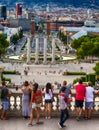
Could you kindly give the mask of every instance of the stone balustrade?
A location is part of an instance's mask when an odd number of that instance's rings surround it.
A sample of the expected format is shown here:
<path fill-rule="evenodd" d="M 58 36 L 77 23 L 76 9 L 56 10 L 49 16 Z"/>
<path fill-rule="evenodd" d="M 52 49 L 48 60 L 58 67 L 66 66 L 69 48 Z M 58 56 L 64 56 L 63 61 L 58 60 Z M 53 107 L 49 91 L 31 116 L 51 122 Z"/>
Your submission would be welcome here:
<path fill-rule="evenodd" d="M 9 98 L 9 108 L 8 113 L 7 111 L 8 116 L 13 116 L 18 117 L 16 116 L 21 117 L 22 115 L 22 104 L 21 106 L 22 102 L 22 93 L 20 92 L 16 92 L 12 94 Z M 56 93 L 54 93 L 54 99 L 55 101 L 53 102 L 52 111 L 52 117 L 58 117 L 59 115 L 59 109 L 58 94 Z M 92 116 L 99 116 L 99 94 L 95 94 L 95 103 L 93 111 Z M 70 111 L 69 109 L 71 117 L 76 115 L 75 106 L 75 94 L 70 95 L 72 96 L 73 101 L 71 102 Z M 44 116 L 45 110 L 44 95 L 43 96 L 43 102 L 41 106 L 41 116 Z M 2 105 L 0 105 L 0 112 L 1 114 L 2 106 Z"/>

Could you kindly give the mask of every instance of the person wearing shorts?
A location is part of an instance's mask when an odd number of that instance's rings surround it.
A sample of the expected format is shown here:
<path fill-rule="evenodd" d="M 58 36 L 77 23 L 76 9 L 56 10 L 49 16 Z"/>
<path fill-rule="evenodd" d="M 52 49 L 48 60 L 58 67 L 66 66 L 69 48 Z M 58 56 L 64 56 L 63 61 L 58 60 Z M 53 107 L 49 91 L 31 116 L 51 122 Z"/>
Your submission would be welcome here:
<path fill-rule="evenodd" d="M 8 99 L 10 94 L 13 93 L 9 90 L 8 89 L 6 86 L 6 84 L 3 80 L 2 84 L 1 95 L 2 108 L 1 119 L 2 120 L 6 120 L 7 118 L 6 117 L 6 113 L 8 109 L 9 105 Z"/>
<path fill-rule="evenodd" d="M 78 84 L 77 83 L 75 87 L 76 91 L 76 95 L 75 100 L 76 110 L 77 118 L 76 118 L 78 122 L 80 119 L 82 114 L 83 106 L 84 99 L 86 90 L 86 86 L 83 84 L 81 79 L 79 79 L 79 83 Z"/>
<path fill-rule="evenodd" d="M 36 124 L 37 124 L 41 123 L 39 122 L 40 118 L 40 110 L 41 104 L 37 104 L 36 102 L 36 98 L 37 96 L 41 96 L 42 98 L 42 93 L 41 89 L 39 89 L 38 83 L 34 83 L 33 86 L 33 91 L 31 93 L 31 100 L 30 104 L 31 108 L 30 120 L 28 124 L 28 126 L 32 126 L 34 124 L 32 124 L 34 116 L 34 112 L 36 111 L 36 121 L 37 119 Z"/>
<path fill-rule="evenodd" d="M 8 101 L 2 101 L 2 106 L 3 110 L 6 110 L 7 112 L 9 104 Z"/>
<path fill-rule="evenodd" d="M 45 98 L 44 96 L 45 100 L 45 115 L 46 117 L 44 118 L 49 119 L 51 118 L 51 116 L 52 102 L 53 93 L 52 88 L 52 87 L 51 83 L 48 82 L 46 85 L 46 88 L 44 90 Z"/>
<path fill-rule="evenodd" d="M 88 86 L 86 87 L 85 100 L 85 119 L 90 119 L 91 117 L 92 112 L 94 104 L 94 95 L 95 91 L 93 87 L 92 88 L 92 83 L 90 82 L 88 82 Z"/>

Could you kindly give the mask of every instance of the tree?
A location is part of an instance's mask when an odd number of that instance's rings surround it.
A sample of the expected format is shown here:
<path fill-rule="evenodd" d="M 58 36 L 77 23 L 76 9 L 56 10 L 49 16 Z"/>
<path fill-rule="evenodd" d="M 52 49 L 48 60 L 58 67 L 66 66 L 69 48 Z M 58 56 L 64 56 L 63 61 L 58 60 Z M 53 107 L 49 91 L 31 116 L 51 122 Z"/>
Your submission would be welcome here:
<path fill-rule="evenodd" d="M 95 71 L 96 75 L 99 75 L 99 62 L 97 62 L 95 67 L 92 69 Z"/>
<path fill-rule="evenodd" d="M 3 34 L 0 34 L 0 59 L 2 55 L 5 54 L 6 49 L 9 45 L 9 43 L 6 39 Z"/>
<path fill-rule="evenodd" d="M 20 40 L 23 36 L 23 30 L 21 28 L 19 31 L 19 38 Z"/>
<path fill-rule="evenodd" d="M 13 45 L 16 45 L 19 38 L 18 34 L 15 34 L 15 36 L 14 34 L 11 42 L 15 44 Z"/>
<path fill-rule="evenodd" d="M 83 36 L 81 37 L 72 41 L 71 45 L 75 50 L 76 48 L 76 52 L 78 59 L 79 57 L 82 58 L 88 58 L 88 57 L 92 58 L 94 56 L 99 56 L 99 36 L 89 34 L 85 36 Z"/>

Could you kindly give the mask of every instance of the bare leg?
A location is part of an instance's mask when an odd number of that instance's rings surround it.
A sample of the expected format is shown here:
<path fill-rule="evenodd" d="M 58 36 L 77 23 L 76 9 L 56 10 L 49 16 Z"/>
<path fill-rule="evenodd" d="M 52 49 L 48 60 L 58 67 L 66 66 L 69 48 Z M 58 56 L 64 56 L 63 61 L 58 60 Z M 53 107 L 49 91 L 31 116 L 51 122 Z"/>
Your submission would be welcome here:
<path fill-rule="evenodd" d="M 47 118 L 48 116 L 48 103 L 46 103 L 45 106 L 45 114 Z"/>
<path fill-rule="evenodd" d="M 88 108 L 85 108 L 85 116 L 87 119 L 88 115 Z"/>
<path fill-rule="evenodd" d="M 1 119 L 5 120 L 6 118 L 6 110 L 2 110 Z"/>
<path fill-rule="evenodd" d="M 48 103 L 48 117 L 50 118 L 51 117 L 51 113 L 52 105 L 51 103 Z"/>
<path fill-rule="evenodd" d="M 37 106 L 36 111 L 37 123 L 39 122 L 40 116 L 40 107 L 38 107 Z"/>
<path fill-rule="evenodd" d="M 31 109 L 30 120 L 30 124 L 32 124 L 34 115 L 34 108 Z"/>
<path fill-rule="evenodd" d="M 92 118 L 91 117 L 92 111 L 91 107 L 89 110 L 88 108 L 88 119 Z"/>

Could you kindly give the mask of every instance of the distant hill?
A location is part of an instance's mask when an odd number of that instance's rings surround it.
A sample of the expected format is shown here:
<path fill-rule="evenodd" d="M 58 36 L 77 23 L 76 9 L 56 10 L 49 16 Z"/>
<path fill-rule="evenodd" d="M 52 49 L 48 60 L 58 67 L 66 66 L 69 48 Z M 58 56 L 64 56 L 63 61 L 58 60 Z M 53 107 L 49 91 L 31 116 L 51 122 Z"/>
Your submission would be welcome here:
<path fill-rule="evenodd" d="M 82 7 L 95 8 L 99 9 L 99 0 L 0 0 L 0 4 L 2 2 L 10 4 L 14 4 L 16 2 L 23 2 L 23 3 L 28 5 L 35 4 L 39 4 L 37 5 L 41 4 L 39 5 L 43 4 L 46 4 L 50 2 L 56 3 L 64 6 L 71 6 L 69 5 L 76 7 Z"/>

